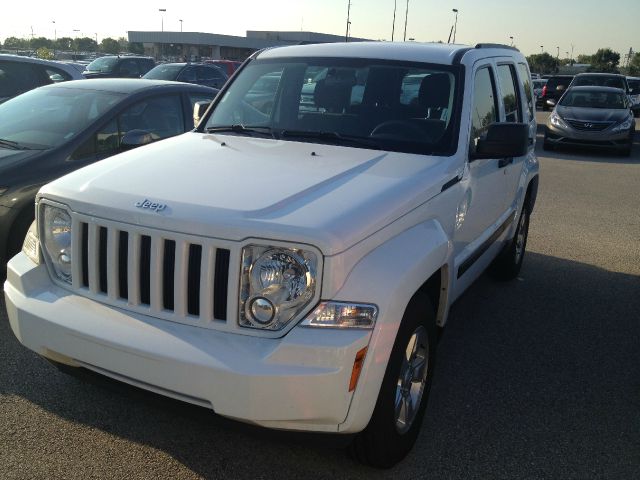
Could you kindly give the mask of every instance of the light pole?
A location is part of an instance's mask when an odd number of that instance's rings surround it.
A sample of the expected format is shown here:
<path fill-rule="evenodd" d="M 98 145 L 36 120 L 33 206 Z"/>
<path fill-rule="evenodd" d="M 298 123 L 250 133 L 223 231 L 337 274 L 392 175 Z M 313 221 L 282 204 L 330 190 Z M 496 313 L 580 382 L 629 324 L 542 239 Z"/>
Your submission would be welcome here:
<path fill-rule="evenodd" d="M 555 47 L 557 48 L 557 59 L 559 59 L 559 53 L 560 49 L 559 51 L 559 46 Z"/>
<path fill-rule="evenodd" d="M 347 20 L 346 25 L 345 42 L 348 42 L 349 33 L 351 21 L 350 23 L 350 9 L 351 1 L 349 0 L 348 3 Z"/>
<path fill-rule="evenodd" d="M 511 41 L 510 46 L 513 46 L 514 42 L 514 38 L 515 37 L 511 36 L 509 37 Z"/>
<path fill-rule="evenodd" d="M 404 32 L 403 41 L 406 41 L 406 32 L 407 28 L 408 14 L 409 0 L 407 0 L 406 5 L 405 19 Z"/>
<path fill-rule="evenodd" d="M 78 49 L 78 42 L 77 40 L 79 29 L 73 29 L 74 35 L 74 43 L 75 57 L 77 57 Z M 75 61 L 78 58 L 74 58 Z"/>
<path fill-rule="evenodd" d="M 57 36 L 57 32 L 55 24 L 56 24 L 55 20 L 53 20 L 52 23 L 54 26 L 54 37 L 53 52 L 53 56 L 55 60 L 56 54 L 56 50 Z"/>
<path fill-rule="evenodd" d="M 395 25 L 396 14 L 397 0 L 394 0 L 394 8 L 393 15 L 392 34 L 392 42 L 394 41 L 394 37 Z"/>
<path fill-rule="evenodd" d="M 166 11 L 166 8 L 159 8 L 159 11 L 161 15 L 161 29 L 162 33 L 164 31 L 163 26 L 163 16 Z"/>
<path fill-rule="evenodd" d="M 453 36 L 453 43 L 455 44 L 456 41 L 457 25 L 458 9 L 455 8 L 451 10 L 455 13 L 454 27 Z"/>
<path fill-rule="evenodd" d="M 542 54 L 544 50 L 542 49 L 544 49 L 543 45 L 540 46 L 541 50 L 541 54 Z"/>
<path fill-rule="evenodd" d="M 182 33 L 183 29 L 183 20 L 181 19 L 179 20 L 180 24 L 180 30 Z"/>
<path fill-rule="evenodd" d="M 98 49 L 98 35 L 96 31 L 95 33 L 95 40 L 96 46 L 95 50 L 97 53 Z"/>

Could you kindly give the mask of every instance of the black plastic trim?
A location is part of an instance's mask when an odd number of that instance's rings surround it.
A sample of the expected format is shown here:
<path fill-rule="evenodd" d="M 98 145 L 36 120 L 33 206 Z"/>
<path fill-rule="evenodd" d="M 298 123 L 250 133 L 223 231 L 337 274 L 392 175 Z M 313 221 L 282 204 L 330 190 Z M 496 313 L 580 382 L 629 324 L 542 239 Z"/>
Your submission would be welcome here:
<path fill-rule="evenodd" d="M 461 181 L 461 177 L 457 176 L 448 181 L 444 184 L 443 185 L 441 189 L 441 192 L 443 192 Z"/>
<path fill-rule="evenodd" d="M 453 58 L 452 63 L 454 65 L 460 65 L 461 63 L 462 57 L 468 52 L 474 49 L 468 47 L 468 48 L 464 48 L 457 51 Z"/>
<path fill-rule="evenodd" d="M 510 215 L 497 230 L 483 243 L 462 263 L 458 269 L 457 277 L 458 279 L 471 268 L 474 263 L 480 258 L 510 225 L 513 221 L 514 215 Z"/>
<path fill-rule="evenodd" d="M 476 49 L 491 48 L 500 48 L 507 49 L 520 52 L 518 51 L 520 50 L 515 47 L 503 44 L 493 43 L 478 43 L 475 47 Z"/>

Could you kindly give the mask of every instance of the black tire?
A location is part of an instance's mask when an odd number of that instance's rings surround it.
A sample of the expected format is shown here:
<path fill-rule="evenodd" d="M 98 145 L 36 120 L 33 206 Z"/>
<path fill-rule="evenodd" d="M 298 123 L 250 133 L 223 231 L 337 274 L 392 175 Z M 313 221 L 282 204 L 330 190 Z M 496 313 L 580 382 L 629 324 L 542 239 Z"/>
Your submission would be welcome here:
<path fill-rule="evenodd" d="M 628 157 L 631 155 L 632 147 L 632 141 L 630 141 L 628 145 L 623 149 L 619 151 L 618 152 L 619 155 L 623 157 Z"/>
<path fill-rule="evenodd" d="M 521 269 L 523 261 L 525 255 L 529 224 L 530 213 L 526 198 L 524 203 L 514 236 L 490 266 L 489 272 L 493 278 L 504 281 L 511 280 L 517 277 Z"/>
<path fill-rule="evenodd" d="M 554 146 L 549 141 L 545 135 L 545 137 L 543 143 L 543 150 L 546 151 L 550 151 L 554 150 Z"/>
<path fill-rule="evenodd" d="M 374 411 L 368 426 L 356 436 L 350 448 L 351 456 L 361 463 L 378 468 L 390 468 L 404 458 L 412 448 L 418 436 L 426 407 L 435 363 L 435 354 L 437 339 L 437 332 L 434 310 L 426 294 L 418 292 L 411 300 L 404 314 L 390 357 Z M 423 337 L 419 344 L 429 349 L 426 355 L 426 375 L 423 389 L 411 422 L 406 422 L 403 427 L 396 426 L 399 421 L 396 417 L 396 402 L 402 397 L 398 396 L 398 383 L 401 370 L 406 364 L 406 351 L 414 334 Z M 414 374 L 411 368 L 411 379 Z"/>

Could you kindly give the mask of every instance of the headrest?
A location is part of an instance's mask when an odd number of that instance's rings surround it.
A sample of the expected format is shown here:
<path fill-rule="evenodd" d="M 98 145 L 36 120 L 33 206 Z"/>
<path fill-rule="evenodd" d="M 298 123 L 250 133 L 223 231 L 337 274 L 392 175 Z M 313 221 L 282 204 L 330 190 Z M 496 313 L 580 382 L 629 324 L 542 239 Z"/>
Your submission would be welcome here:
<path fill-rule="evenodd" d="M 449 103 L 450 93 L 450 79 L 448 74 L 444 73 L 436 73 L 424 77 L 421 83 L 418 96 L 418 103 L 419 105 L 431 108 L 440 108 L 447 107 Z"/>
<path fill-rule="evenodd" d="M 332 113 L 340 113 L 350 106 L 352 88 L 356 83 L 355 73 L 352 71 L 345 71 L 335 70 L 332 72 L 330 71 L 326 78 L 321 80 L 317 81 L 314 91 L 314 102 L 317 107 L 323 108 Z"/>

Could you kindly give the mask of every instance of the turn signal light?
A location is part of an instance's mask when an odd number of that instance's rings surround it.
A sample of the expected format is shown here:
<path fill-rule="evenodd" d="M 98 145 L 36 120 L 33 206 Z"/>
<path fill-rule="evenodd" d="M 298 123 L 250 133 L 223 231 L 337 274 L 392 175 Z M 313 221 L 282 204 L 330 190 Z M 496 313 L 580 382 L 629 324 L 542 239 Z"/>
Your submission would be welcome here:
<path fill-rule="evenodd" d="M 367 351 L 367 346 L 357 352 L 353 366 L 349 387 L 349 392 L 354 391 L 357 385 Z"/>

